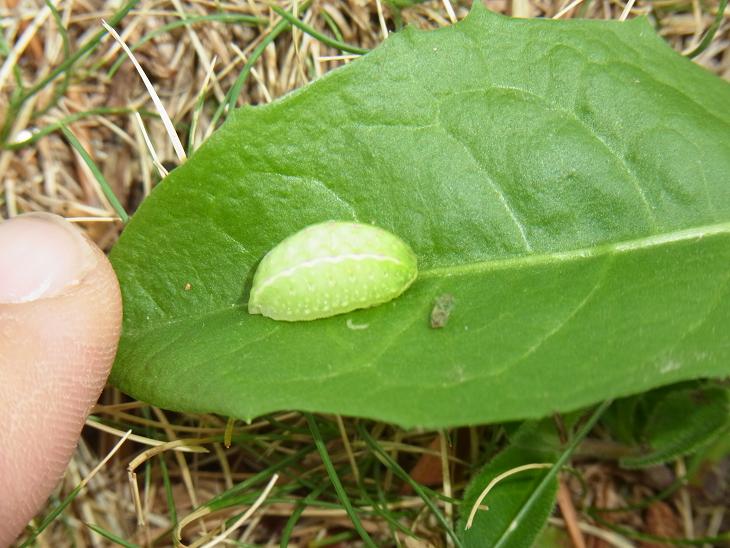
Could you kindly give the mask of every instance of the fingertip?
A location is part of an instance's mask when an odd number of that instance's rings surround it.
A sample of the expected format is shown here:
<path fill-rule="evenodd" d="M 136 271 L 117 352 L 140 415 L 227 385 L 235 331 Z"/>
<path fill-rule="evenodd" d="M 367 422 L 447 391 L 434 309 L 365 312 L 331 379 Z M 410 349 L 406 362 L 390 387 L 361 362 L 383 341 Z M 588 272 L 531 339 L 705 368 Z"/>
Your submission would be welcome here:
<path fill-rule="evenodd" d="M 0 454 L 0 539 L 0 547 L 10 543 L 45 502 L 50 491 L 55 487 L 75 449 L 86 415 L 102 390 L 114 359 L 120 331 L 122 312 L 120 290 L 112 267 L 105 255 L 74 226 L 56 215 L 33 214 L 18 217 L 0 224 L 0 408 L 0 429 L 4 446 Z"/>
<path fill-rule="evenodd" d="M 0 303 L 14 303 L 27 302 L 55 295 L 69 287 L 76 285 L 93 266 L 96 261 L 95 253 L 88 241 L 77 228 L 60 217 L 46 213 L 32 213 L 13 218 L 0 224 Z"/>

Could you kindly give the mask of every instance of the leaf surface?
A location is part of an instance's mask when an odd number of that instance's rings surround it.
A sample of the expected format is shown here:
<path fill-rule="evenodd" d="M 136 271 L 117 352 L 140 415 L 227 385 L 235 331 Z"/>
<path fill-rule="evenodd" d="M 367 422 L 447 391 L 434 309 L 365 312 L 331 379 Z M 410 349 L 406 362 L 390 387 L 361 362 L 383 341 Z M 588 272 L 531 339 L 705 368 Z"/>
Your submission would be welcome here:
<path fill-rule="evenodd" d="M 690 387 L 671 391 L 654 406 L 644 428 L 642 439 L 644 447 L 640 454 L 624 457 L 619 461 L 622 466 L 629 468 L 639 468 L 651 466 L 671 461 L 693 452 L 721 435 L 727 435 L 730 424 L 730 391 L 724 387 Z"/>
<path fill-rule="evenodd" d="M 464 494 L 464 500 L 460 508 L 460 515 L 457 530 L 463 541 L 465 548 L 478 548 L 486 546 L 495 546 L 501 541 L 506 548 L 517 548 L 534 545 L 535 538 L 540 534 L 555 506 L 555 495 L 557 491 L 557 481 L 552 481 L 550 485 L 532 506 L 523 520 L 515 522 L 516 516 L 546 472 L 545 470 L 530 470 L 518 473 L 503 480 L 495 486 L 481 504 L 487 507 L 477 511 L 472 528 L 466 529 L 467 519 L 477 499 L 487 485 L 497 476 L 517 467 L 536 463 L 549 462 L 550 458 L 555 459 L 555 455 L 544 451 L 533 451 L 512 447 L 508 447 L 487 464 L 470 482 Z M 507 537 L 507 533 L 510 529 L 515 530 Z M 506 537 L 510 540 L 502 540 Z"/>
<path fill-rule="evenodd" d="M 372 417 L 412 426 L 438 427 L 543 416 L 685 379 L 730 373 L 730 108 L 730 86 L 670 50 L 643 19 L 629 22 L 518 20 L 495 15 L 477 5 L 468 18 L 453 27 L 430 32 L 406 29 L 363 58 L 268 106 L 239 109 L 185 164 L 172 172 L 140 207 L 111 255 L 125 296 L 124 331 L 111 381 L 125 392 L 160 406 L 192 412 L 214 412 L 246 419 L 275 410 L 296 409 Z M 419 279 L 403 296 L 382 306 L 316 321 L 287 324 L 246 313 L 252 273 L 263 255 L 285 237 L 310 224 L 330 219 L 375 223 L 411 244 L 419 259 Z M 428 322 L 436 298 L 451 293 L 455 303 L 445 327 L 433 330 Z"/>
<path fill-rule="evenodd" d="M 468 518 L 476 502 L 486 487 L 499 475 L 522 466 L 540 463 L 553 463 L 557 458 L 557 438 L 553 427 L 548 435 L 544 423 L 523 423 L 511 438 L 511 444 L 498 454 L 473 477 L 465 491 L 457 527 L 457 531 L 464 543 L 465 548 L 477 548 L 496 545 L 501 542 L 506 548 L 533 546 L 536 538 L 543 529 L 555 505 L 557 481 L 552 479 L 549 486 L 532 505 L 522 520 L 517 520 L 518 514 L 547 471 L 543 469 L 525 470 L 506 477 L 496 484 L 481 503 L 481 508 L 476 514 L 471 528 L 466 529 Z"/>

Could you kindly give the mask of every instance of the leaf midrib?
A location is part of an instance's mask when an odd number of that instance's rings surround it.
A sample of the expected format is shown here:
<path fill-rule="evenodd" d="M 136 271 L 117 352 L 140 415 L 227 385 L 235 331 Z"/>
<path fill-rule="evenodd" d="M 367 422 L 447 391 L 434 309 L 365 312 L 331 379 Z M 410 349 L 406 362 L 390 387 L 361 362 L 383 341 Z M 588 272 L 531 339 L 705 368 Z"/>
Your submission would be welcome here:
<path fill-rule="evenodd" d="M 643 250 L 668 244 L 722 234 L 730 234 L 730 221 L 688 229 L 655 235 L 637 239 L 611 243 L 604 243 L 597 245 L 568 251 L 529 255 L 523 255 L 502 259 L 493 259 L 468 263 L 461 265 L 452 265 L 431 268 L 423 271 L 419 271 L 418 279 L 441 278 L 477 273 L 489 272 L 507 269 L 513 267 L 524 267 L 544 265 L 575 260 L 593 258 L 610 254 Z"/>
<path fill-rule="evenodd" d="M 492 259 L 457 265 L 442 266 L 420 271 L 416 280 L 433 279 L 484 273 L 508 269 L 554 264 L 564 262 L 594 258 L 611 254 L 617 254 L 643 250 L 684 241 L 697 240 L 707 237 L 730 233 L 730 222 L 723 222 L 629 240 L 611 243 L 605 243 L 594 246 L 561 252 L 517 256 L 503 259 Z M 154 326 L 137 329 L 125 328 L 126 336 L 133 336 L 158 330 L 182 322 L 184 318 L 175 318 L 170 320 L 155 322 Z M 234 304 L 214 309 L 194 316 L 201 319 L 209 317 L 238 308 L 246 308 L 245 304 Z"/>

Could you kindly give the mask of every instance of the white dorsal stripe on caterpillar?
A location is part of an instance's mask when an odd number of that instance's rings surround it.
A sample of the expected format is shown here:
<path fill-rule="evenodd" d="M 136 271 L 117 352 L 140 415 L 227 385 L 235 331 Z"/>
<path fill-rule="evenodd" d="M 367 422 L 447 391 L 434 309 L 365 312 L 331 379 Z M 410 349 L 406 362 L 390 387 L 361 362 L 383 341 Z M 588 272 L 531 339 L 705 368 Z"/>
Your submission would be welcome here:
<path fill-rule="evenodd" d="M 257 293 L 259 293 L 268 287 L 283 278 L 292 276 L 297 274 L 300 270 L 308 268 L 317 268 L 326 263 L 334 265 L 348 261 L 365 261 L 370 260 L 377 261 L 392 262 L 399 265 L 404 266 L 403 262 L 393 257 L 373 254 L 345 254 L 340 256 L 326 257 L 321 257 L 300 263 L 285 270 L 281 271 L 263 282 L 257 288 Z"/>

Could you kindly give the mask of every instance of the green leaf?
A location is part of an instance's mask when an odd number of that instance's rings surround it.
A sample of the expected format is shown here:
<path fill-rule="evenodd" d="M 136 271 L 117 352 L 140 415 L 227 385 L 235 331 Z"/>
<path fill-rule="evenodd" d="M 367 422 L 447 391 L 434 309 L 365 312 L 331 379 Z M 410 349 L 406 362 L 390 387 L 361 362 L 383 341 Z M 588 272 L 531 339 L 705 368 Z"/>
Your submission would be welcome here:
<path fill-rule="evenodd" d="M 643 19 L 628 22 L 521 20 L 499 16 L 477 6 L 470 16 L 457 25 L 428 33 L 407 28 L 361 59 L 272 104 L 236 111 L 214 136 L 158 186 L 135 215 L 111 255 L 125 296 L 125 322 L 112 382 L 134 397 L 174 410 L 215 413 L 246 419 L 274 410 L 295 409 L 371 417 L 411 426 L 437 427 L 537 417 L 687 379 L 730 374 L 730 280 L 730 86 L 669 49 Z M 258 261 L 281 240 L 307 225 L 330 219 L 369 222 L 390 230 L 412 246 L 419 259 L 419 279 L 401 297 L 382 306 L 316 321 L 286 324 L 246 313 L 251 277 Z M 456 302 L 445 328 L 432 330 L 428 320 L 436 298 L 448 292 Z"/>
<path fill-rule="evenodd" d="M 549 524 L 540 534 L 534 542 L 533 546 L 543 548 L 564 548 L 571 545 L 570 537 L 566 530 L 554 525 Z"/>
<path fill-rule="evenodd" d="M 651 414 L 644 428 L 644 436 L 645 447 L 641 454 L 622 458 L 619 463 L 624 467 L 633 468 L 650 466 L 669 461 L 691 453 L 728 430 L 730 423 L 730 395 L 727 389 L 719 387 L 694 387 L 670 392 L 653 407 Z"/>
<path fill-rule="evenodd" d="M 457 531 L 462 537 L 465 548 L 476 547 L 495 546 L 503 537 L 512 524 L 516 516 L 540 481 L 548 472 L 544 469 L 528 470 L 505 478 L 493 488 L 483 502 L 489 509 L 479 510 L 470 529 L 466 529 L 467 518 L 479 496 L 488 484 L 500 474 L 524 465 L 553 462 L 557 459 L 558 452 L 541 448 L 544 438 L 544 429 L 535 423 L 524 423 L 513 438 L 511 444 L 487 464 L 472 480 L 465 491 Z M 522 521 L 517 525 L 506 546 L 523 547 L 530 546 L 543 528 L 554 506 L 557 489 L 557 481 L 553 480 L 545 491 L 540 495 Z M 553 428 L 553 444 L 557 441 Z"/>
<path fill-rule="evenodd" d="M 643 414 L 643 405 L 646 401 L 642 394 L 621 399 L 614 402 L 601 419 L 603 426 L 607 428 L 610 433 L 610 438 L 619 442 L 627 444 L 632 444 L 636 442 L 640 434 L 640 425 Z"/>

